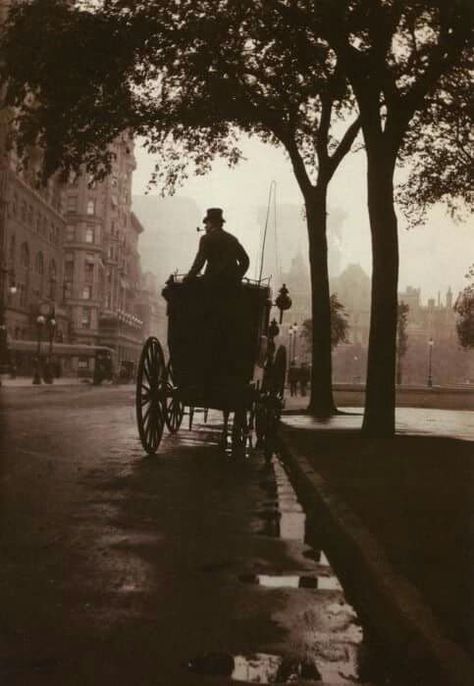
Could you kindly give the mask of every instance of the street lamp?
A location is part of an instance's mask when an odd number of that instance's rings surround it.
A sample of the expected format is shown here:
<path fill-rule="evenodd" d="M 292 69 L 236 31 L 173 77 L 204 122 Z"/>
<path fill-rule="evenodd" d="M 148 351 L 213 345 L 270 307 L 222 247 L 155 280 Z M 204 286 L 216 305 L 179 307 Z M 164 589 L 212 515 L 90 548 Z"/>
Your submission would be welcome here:
<path fill-rule="evenodd" d="M 294 324 L 289 327 L 290 345 L 290 357 L 293 365 L 295 364 L 296 358 L 296 336 L 299 329 L 298 325 L 295 321 Z"/>
<path fill-rule="evenodd" d="M 8 348 L 7 318 L 6 316 L 7 304 L 7 300 L 5 297 L 5 284 L 8 297 L 15 294 L 17 289 L 14 278 L 14 272 L 2 266 L 0 270 L 0 356 L 0 365 L 1 369 L 0 373 L 6 368 L 10 368 L 11 366 L 10 354 Z M 0 377 L 0 387 L 2 383 Z"/>
<path fill-rule="evenodd" d="M 41 314 L 36 317 L 37 335 L 37 350 L 36 357 L 34 361 L 34 365 L 35 369 L 32 383 L 35 385 L 41 384 L 41 347 L 42 329 L 46 322 L 46 318 Z"/>
<path fill-rule="evenodd" d="M 359 366 L 358 361 L 359 363 L 359 357 L 355 354 L 353 358 L 354 362 L 354 371 L 355 373 L 353 379 L 353 383 L 359 383 L 360 381 Z"/>
<path fill-rule="evenodd" d="M 428 373 L 427 386 L 431 389 L 433 385 L 432 376 L 432 354 L 434 343 L 434 342 L 431 336 L 428 343 L 428 352 L 429 350 L 428 359 Z"/>
<path fill-rule="evenodd" d="M 53 365 L 52 361 L 53 351 L 53 345 L 56 326 L 55 311 L 54 306 L 50 312 L 46 320 L 48 326 L 49 332 L 49 347 L 48 358 L 47 362 L 45 366 L 44 375 L 44 381 L 49 384 L 53 383 Z"/>

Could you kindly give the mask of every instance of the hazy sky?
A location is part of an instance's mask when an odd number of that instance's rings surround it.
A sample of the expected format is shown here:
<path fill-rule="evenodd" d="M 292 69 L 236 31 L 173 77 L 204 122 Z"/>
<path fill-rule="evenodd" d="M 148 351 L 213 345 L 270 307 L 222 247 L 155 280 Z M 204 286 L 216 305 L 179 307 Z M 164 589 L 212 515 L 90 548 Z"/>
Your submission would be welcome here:
<path fill-rule="evenodd" d="M 254 140 L 244 139 L 242 148 L 247 159 L 231 171 L 223 162 L 217 162 L 211 173 L 203 177 L 191 177 L 179 191 L 177 195 L 192 198 L 200 210 L 195 222 L 200 224 L 205 208 L 213 206 L 223 207 L 227 221 L 226 228 L 235 233 L 247 248 L 255 265 L 261 233 L 256 223 L 256 208 L 267 205 L 270 182 L 275 179 L 277 186 L 277 232 L 288 231 L 288 227 L 278 226 L 278 203 L 302 204 L 301 194 L 294 178 L 290 162 L 282 151 Z M 406 230 L 403 216 L 399 212 L 400 260 L 399 291 L 409 285 L 421 287 L 423 300 L 445 292 L 450 285 L 456 293 L 466 285 L 464 275 L 474 259 L 474 226 L 472 220 L 461 224 L 454 224 L 441 207 L 431 212 L 426 227 Z M 345 218 L 342 228 L 342 267 L 356 261 L 370 274 L 371 262 L 369 228 L 366 204 L 365 152 L 347 155 L 333 179 L 329 189 L 329 213 L 333 207 L 344 212 Z M 143 195 L 155 161 L 136 145 L 137 170 L 134 175 L 133 193 Z M 305 242 L 298 238 L 295 253 L 299 248 L 306 254 Z M 190 232 L 197 244 L 198 234 Z M 155 189 L 151 194 L 159 194 Z"/>

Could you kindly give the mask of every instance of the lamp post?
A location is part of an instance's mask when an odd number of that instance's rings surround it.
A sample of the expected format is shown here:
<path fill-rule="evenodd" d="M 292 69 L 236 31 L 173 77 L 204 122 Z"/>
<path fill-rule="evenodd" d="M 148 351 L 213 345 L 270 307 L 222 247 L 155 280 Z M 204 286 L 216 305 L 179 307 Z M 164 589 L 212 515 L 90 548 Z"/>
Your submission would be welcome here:
<path fill-rule="evenodd" d="M 290 343 L 290 356 L 292 364 L 294 365 L 296 360 L 296 338 L 299 327 L 295 321 L 294 324 L 289 327 Z"/>
<path fill-rule="evenodd" d="M 7 367 L 12 373 L 12 364 L 8 347 L 8 338 L 5 297 L 5 283 L 7 283 L 7 289 L 8 297 L 15 294 L 17 290 L 14 277 L 14 272 L 2 268 L 2 275 L 0 287 L 0 375 Z M 0 378 L 0 386 L 2 385 L 1 376 Z M 9 277 L 7 281 L 7 276 Z"/>
<path fill-rule="evenodd" d="M 37 335 L 37 350 L 36 357 L 34 363 L 35 369 L 32 383 L 35 385 L 41 384 L 41 347 L 42 329 L 46 322 L 46 318 L 41 314 L 36 317 Z"/>
<path fill-rule="evenodd" d="M 354 371 L 355 373 L 353 377 L 353 383 L 360 383 L 359 364 L 358 366 L 359 359 L 357 355 L 354 355 L 353 359 L 354 363 Z"/>
<path fill-rule="evenodd" d="M 427 386 L 431 389 L 433 385 L 432 374 L 432 354 L 434 343 L 434 342 L 431 336 L 428 343 L 428 371 Z"/>
<path fill-rule="evenodd" d="M 53 383 L 54 376 L 53 373 L 53 366 L 52 362 L 53 350 L 53 345 L 56 326 L 55 310 L 53 306 L 46 320 L 49 332 L 49 346 L 48 357 L 44 372 L 44 381 L 49 384 Z"/>

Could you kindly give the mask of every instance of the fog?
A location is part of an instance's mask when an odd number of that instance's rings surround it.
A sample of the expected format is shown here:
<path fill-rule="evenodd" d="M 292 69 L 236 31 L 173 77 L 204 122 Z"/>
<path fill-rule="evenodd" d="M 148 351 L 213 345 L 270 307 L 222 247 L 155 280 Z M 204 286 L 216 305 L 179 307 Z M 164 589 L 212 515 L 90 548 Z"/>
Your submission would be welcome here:
<path fill-rule="evenodd" d="M 166 253 L 159 252 L 166 264 L 174 264 L 178 271 L 187 271 L 200 238 L 195 226 L 201 225 L 206 207 L 222 206 L 227 221 L 226 228 L 237 236 L 246 247 L 251 257 L 250 276 L 258 273 L 260 256 L 261 226 L 265 219 L 271 181 L 276 182 L 276 223 L 272 213 L 269 223 L 269 233 L 276 232 L 280 266 L 284 269 L 299 251 L 307 257 L 307 242 L 301 194 L 294 178 L 291 165 L 283 151 L 251 139 L 243 139 L 242 146 L 246 159 L 236 168 L 230 170 L 224 162 L 216 162 L 211 173 L 202 177 L 191 177 L 173 196 L 162 202 L 159 190 L 153 189 L 148 193 L 158 215 L 145 221 L 146 234 L 141 237 L 144 267 L 154 270 L 149 246 L 160 239 L 154 235 L 167 221 L 166 213 L 182 202 L 188 203 L 186 217 L 176 234 L 176 240 L 167 240 Z M 410 285 L 421 288 L 423 300 L 445 292 L 450 285 L 456 294 L 466 283 L 464 276 L 474 259 L 474 226 L 471 217 L 457 224 L 448 216 L 443 207 L 438 206 L 429 213 L 425 226 L 408 230 L 406 221 L 399 210 L 400 264 L 399 291 Z M 332 237 L 330 250 L 339 254 L 330 254 L 330 264 L 334 276 L 350 263 L 359 263 L 370 276 L 371 260 L 369 225 L 366 204 L 365 153 L 361 151 L 347 156 L 336 173 L 329 188 L 328 219 Z M 136 149 L 137 167 L 134 177 L 133 195 L 144 195 L 155 161 L 138 144 Z M 283 206 L 294 206 L 299 221 L 288 224 L 284 219 Z"/>

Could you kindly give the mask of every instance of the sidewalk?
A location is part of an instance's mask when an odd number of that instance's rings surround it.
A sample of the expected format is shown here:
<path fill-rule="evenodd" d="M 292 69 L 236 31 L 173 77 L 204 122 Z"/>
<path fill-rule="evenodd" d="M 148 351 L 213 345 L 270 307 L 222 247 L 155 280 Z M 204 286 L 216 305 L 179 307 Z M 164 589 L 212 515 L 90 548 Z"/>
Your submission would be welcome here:
<path fill-rule="evenodd" d="M 31 377 L 21 377 L 11 378 L 5 375 L 1 375 L 1 385 L 5 387 L 34 387 Z M 55 378 L 52 384 L 46 384 L 43 382 L 37 385 L 46 386 L 75 386 L 89 384 L 91 381 L 73 377 L 62 377 L 60 378 Z"/>
<path fill-rule="evenodd" d="M 383 645 L 407 656 L 407 662 L 419 664 L 421 673 L 430 672 L 430 681 L 419 680 L 420 686 L 439 684 L 474 684 L 474 595 L 472 582 L 474 554 L 473 526 L 474 518 L 474 416 L 469 412 L 400 408 L 397 412 L 397 436 L 392 439 L 370 440 L 361 436 L 358 430 L 362 421 L 361 408 L 344 410 L 354 414 L 337 416 L 324 424 L 292 408 L 282 419 L 282 440 L 283 454 L 293 473 L 302 497 L 324 522 L 329 553 L 335 566 Z"/>
<path fill-rule="evenodd" d="M 46 384 L 43 380 L 41 384 L 36 385 L 32 383 L 32 377 L 17 377 L 13 379 L 5 375 L 1 376 L 2 387 L 21 388 L 33 387 L 31 388 L 46 387 L 44 388 L 59 386 L 63 387 L 68 386 L 93 386 L 92 379 L 86 379 L 75 377 L 65 377 L 55 378 L 52 384 Z M 118 388 L 135 384 L 135 379 L 127 383 L 123 383 L 113 384 L 109 381 L 102 382 L 98 387 L 114 387 Z"/>

